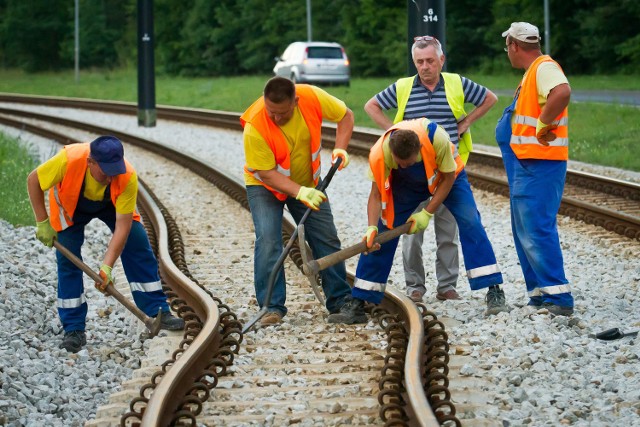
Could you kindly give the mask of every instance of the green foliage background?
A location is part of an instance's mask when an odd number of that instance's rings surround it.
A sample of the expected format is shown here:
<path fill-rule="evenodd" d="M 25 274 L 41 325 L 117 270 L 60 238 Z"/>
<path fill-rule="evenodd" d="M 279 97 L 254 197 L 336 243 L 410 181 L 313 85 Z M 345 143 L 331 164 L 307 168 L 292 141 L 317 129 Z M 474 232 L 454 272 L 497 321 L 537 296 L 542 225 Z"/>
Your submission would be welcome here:
<path fill-rule="evenodd" d="M 276 56 L 292 41 L 306 40 L 306 2 L 302 0 L 154 0 L 155 54 L 157 70 L 170 75 L 195 76 L 227 76 L 270 73 Z M 640 2 L 633 0 L 602 2 L 591 0 L 549 0 L 550 12 L 551 55 L 561 63 L 568 75 L 606 73 L 633 73 L 640 69 Z M 312 4 L 313 40 L 340 41 L 351 59 L 353 76 L 359 77 L 403 75 L 406 71 L 407 2 L 392 0 L 333 0 L 325 3 L 315 0 Z M 36 71 L 67 69 L 74 67 L 74 2 L 61 0 L 0 0 L 0 67 Z M 529 21 L 543 30 L 543 2 L 539 0 L 446 0 L 447 41 L 446 52 L 449 69 L 461 72 L 512 72 L 502 50 L 504 41 L 499 35 L 513 21 Z M 116 68 L 134 64 L 136 59 L 137 0 L 80 0 L 80 49 L 81 67 Z"/>

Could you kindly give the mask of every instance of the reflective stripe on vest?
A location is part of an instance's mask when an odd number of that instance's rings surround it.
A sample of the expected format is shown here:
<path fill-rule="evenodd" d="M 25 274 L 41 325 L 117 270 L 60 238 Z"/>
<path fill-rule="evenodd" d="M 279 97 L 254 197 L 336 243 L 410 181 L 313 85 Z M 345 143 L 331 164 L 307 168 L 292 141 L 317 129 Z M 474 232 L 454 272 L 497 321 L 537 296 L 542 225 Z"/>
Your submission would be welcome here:
<path fill-rule="evenodd" d="M 564 109 L 551 123 L 558 126 L 553 132 L 557 137 L 554 141 L 550 141 L 548 146 L 541 145 L 536 136 L 536 128 L 541 109 L 539 104 L 536 78 L 538 66 L 544 62 L 554 62 L 549 55 L 541 55 L 531 64 L 525 75 L 518 92 L 518 97 L 513 115 L 512 132 L 510 143 L 512 149 L 517 158 L 522 159 L 568 160 L 568 108 Z"/>
<path fill-rule="evenodd" d="M 445 93 L 447 101 L 457 122 L 463 121 L 467 114 L 464 108 L 464 93 L 460 74 L 442 72 L 445 88 Z M 403 120 L 404 114 L 416 76 L 403 78 L 396 81 L 396 93 L 398 108 L 396 115 L 394 119 L 394 124 Z M 470 128 L 459 138 L 457 150 L 465 166 L 466 165 L 469 155 L 473 148 Z"/>
<path fill-rule="evenodd" d="M 385 162 L 383 145 L 388 143 L 388 135 L 393 131 L 399 129 L 405 129 L 414 131 L 418 136 L 420 141 L 421 147 L 420 151 L 425 168 L 426 177 L 430 193 L 434 194 L 441 177 L 436 164 L 436 155 L 428 132 L 425 128 L 425 125 L 436 124 L 423 117 L 422 119 L 418 119 L 402 121 L 394 125 L 385 132 L 371 149 L 369 156 L 370 167 L 374 177 L 376 184 L 381 195 L 381 209 L 382 207 L 381 219 L 387 228 L 392 229 L 394 221 L 394 208 L 391 184 L 391 174 L 385 176 L 387 168 Z M 455 156 L 456 164 L 456 177 L 464 167 L 464 165 L 459 155 Z M 453 154 L 455 151 L 455 146 L 450 143 Z"/>
<path fill-rule="evenodd" d="M 67 157 L 67 164 L 65 173 L 62 181 L 54 186 L 49 192 L 50 221 L 53 228 L 57 231 L 62 231 L 73 225 L 72 219 L 76 209 L 88 165 L 87 162 L 90 152 L 90 143 L 82 143 L 80 144 L 71 144 L 64 147 Z M 115 207 L 116 201 L 125 189 L 134 171 L 130 163 L 125 158 L 126 173 L 112 177 L 110 185 L 110 191 L 111 201 Z M 134 211 L 133 219 L 140 222 L 140 215 Z"/>
<path fill-rule="evenodd" d="M 280 129 L 268 116 L 264 104 L 264 97 L 260 97 L 241 116 L 240 121 L 243 129 L 248 122 L 260 133 L 274 154 L 278 172 L 288 177 L 290 176 L 290 156 L 289 147 L 285 137 Z M 311 169 L 314 182 L 317 185 L 321 172 L 321 136 L 322 114 L 321 105 L 311 86 L 303 84 L 296 84 L 296 93 L 298 100 L 298 108 L 310 132 Z M 259 172 L 245 165 L 244 170 L 251 174 L 276 196 L 279 200 L 284 201 L 288 196 L 265 184 L 259 176 Z"/>

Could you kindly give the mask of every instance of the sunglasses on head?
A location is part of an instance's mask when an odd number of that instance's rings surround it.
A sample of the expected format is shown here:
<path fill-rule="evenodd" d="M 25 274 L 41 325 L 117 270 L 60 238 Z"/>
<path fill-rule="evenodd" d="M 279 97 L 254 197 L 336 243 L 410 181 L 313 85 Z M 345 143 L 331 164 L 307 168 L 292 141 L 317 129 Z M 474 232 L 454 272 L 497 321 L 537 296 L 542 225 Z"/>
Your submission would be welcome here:
<path fill-rule="evenodd" d="M 439 40 L 438 42 L 437 38 L 430 36 L 416 36 L 418 37 L 414 37 L 414 42 L 423 41 L 427 42 L 434 41 L 439 43 Z"/>

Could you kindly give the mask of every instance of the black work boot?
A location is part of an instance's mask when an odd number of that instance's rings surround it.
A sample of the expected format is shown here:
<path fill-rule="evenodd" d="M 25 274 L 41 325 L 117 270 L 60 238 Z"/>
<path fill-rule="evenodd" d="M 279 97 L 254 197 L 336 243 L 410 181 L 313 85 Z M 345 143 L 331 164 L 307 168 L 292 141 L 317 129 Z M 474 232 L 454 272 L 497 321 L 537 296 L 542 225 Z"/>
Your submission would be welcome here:
<path fill-rule="evenodd" d="M 328 323 L 360 324 L 368 322 L 368 318 L 364 310 L 364 301 L 357 298 L 347 298 L 338 313 L 330 314 L 328 318 Z"/>
<path fill-rule="evenodd" d="M 170 311 L 166 311 L 161 313 L 161 318 L 160 329 L 167 330 L 180 330 L 184 329 L 185 324 L 184 320 L 178 317 L 173 316 Z"/>
<path fill-rule="evenodd" d="M 65 333 L 63 340 L 59 347 L 73 353 L 77 353 L 86 343 L 86 336 L 85 331 L 75 330 L 77 331 L 70 331 Z"/>

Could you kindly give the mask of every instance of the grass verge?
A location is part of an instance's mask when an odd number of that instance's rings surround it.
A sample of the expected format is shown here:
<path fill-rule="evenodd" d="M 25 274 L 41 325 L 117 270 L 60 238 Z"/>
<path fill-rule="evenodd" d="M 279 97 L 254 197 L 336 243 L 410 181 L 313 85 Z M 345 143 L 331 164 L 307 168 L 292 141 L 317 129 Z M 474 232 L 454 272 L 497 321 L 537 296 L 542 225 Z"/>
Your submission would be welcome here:
<path fill-rule="evenodd" d="M 33 214 L 29 200 L 26 185 L 26 179 L 28 175 L 37 165 L 29 150 L 13 139 L 0 132 L 0 217 L 6 220 L 15 226 L 28 225 L 35 225 Z"/>

